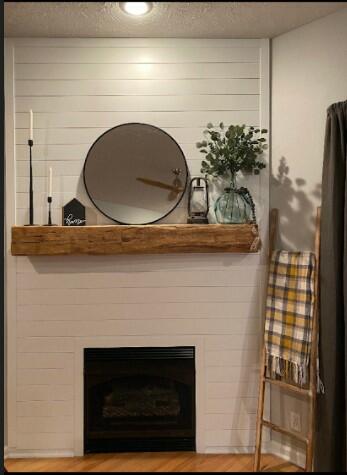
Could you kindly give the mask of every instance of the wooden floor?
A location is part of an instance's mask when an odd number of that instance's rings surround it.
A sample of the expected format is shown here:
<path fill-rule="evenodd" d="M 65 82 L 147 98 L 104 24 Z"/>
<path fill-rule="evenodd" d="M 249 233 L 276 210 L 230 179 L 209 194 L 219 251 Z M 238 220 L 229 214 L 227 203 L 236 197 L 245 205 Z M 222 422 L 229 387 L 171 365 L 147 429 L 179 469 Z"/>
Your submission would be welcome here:
<path fill-rule="evenodd" d="M 100 454 L 93 454 L 82 457 L 69 458 L 41 459 L 6 459 L 5 466 L 11 472 L 233 472 L 252 471 L 253 465 L 253 455 L 228 455 L 222 454 L 214 455 L 206 455 L 187 452 L 170 452 L 142 453 Z M 262 471 L 279 472 L 297 472 L 302 470 L 272 455 L 262 455 Z"/>

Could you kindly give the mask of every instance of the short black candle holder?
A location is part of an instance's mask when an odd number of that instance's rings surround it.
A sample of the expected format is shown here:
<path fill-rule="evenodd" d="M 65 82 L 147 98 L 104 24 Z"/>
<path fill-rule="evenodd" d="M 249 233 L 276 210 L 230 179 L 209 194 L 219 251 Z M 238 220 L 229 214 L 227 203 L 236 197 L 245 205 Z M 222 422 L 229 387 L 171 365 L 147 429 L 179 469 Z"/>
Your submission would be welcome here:
<path fill-rule="evenodd" d="M 48 196 L 47 200 L 48 204 L 48 224 L 47 222 L 46 226 L 56 226 L 56 224 L 52 224 L 51 212 L 52 196 Z"/>

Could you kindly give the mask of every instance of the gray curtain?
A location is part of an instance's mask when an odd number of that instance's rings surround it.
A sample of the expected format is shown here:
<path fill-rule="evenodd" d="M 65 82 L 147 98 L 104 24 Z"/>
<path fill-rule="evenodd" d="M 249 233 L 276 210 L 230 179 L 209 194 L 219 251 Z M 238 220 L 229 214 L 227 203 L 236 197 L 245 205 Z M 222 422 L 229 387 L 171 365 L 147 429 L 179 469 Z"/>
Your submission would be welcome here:
<path fill-rule="evenodd" d="M 328 108 L 324 152 L 322 191 L 321 230 L 320 326 L 320 375 L 325 387 L 325 393 L 318 395 L 317 408 L 317 426 L 315 460 L 315 471 L 331 471 L 346 472 L 346 444 L 347 354 L 347 177 L 346 173 L 347 149 L 347 100 L 332 105 Z"/>

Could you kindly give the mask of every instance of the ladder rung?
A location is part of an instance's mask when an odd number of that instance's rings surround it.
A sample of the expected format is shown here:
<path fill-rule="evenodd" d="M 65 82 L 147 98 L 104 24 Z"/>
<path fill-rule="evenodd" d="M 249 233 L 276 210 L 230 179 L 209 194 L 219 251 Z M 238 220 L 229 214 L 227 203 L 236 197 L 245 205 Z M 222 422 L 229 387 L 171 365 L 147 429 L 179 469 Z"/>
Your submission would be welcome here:
<path fill-rule="evenodd" d="M 283 428 L 263 419 L 261 423 L 265 426 L 269 428 L 278 432 L 296 439 L 307 444 L 309 440 L 305 437 Z"/>
<path fill-rule="evenodd" d="M 297 386 L 277 380 L 265 377 L 264 380 L 266 382 L 291 391 L 295 392 L 299 394 L 304 395 L 311 397 L 312 393 L 310 389 L 307 389 L 301 388 Z"/>

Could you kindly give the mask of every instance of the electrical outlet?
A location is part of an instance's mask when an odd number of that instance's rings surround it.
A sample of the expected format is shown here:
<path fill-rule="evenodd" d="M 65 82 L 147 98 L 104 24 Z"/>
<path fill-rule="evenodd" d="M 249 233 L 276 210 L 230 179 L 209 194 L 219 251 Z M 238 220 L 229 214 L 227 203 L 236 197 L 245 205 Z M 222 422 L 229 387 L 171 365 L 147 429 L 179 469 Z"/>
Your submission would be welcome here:
<path fill-rule="evenodd" d="M 299 413 L 295 412 L 291 411 L 293 412 L 290 412 L 290 425 L 291 429 L 297 432 L 301 432 L 301 417 Z"/>

